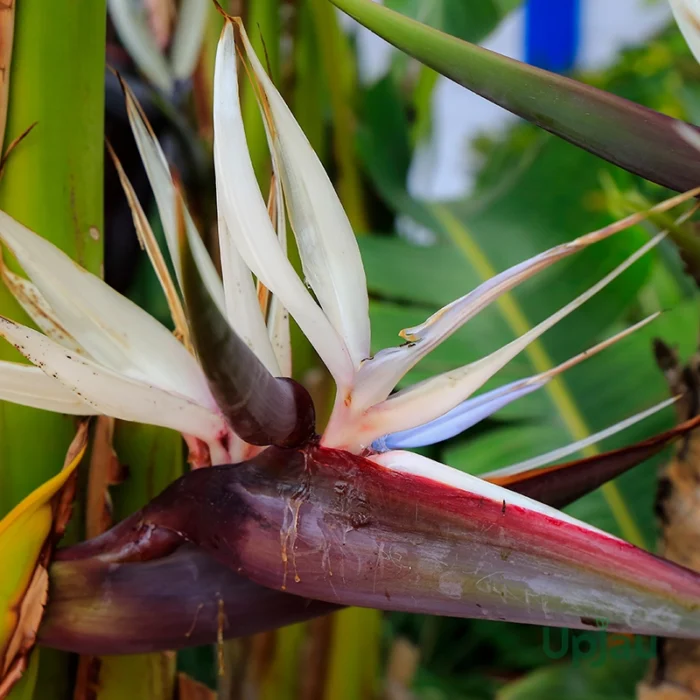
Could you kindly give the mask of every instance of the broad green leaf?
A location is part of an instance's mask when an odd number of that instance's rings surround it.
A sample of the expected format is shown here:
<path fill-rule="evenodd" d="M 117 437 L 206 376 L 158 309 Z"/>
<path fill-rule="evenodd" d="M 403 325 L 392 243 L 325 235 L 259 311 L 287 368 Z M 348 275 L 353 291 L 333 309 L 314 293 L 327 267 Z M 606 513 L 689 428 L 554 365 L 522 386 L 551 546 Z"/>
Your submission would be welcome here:
<path fill-rule="evenodd" d="M 99 685 L 95 696 L 96 700 L 131 700 L 137 698 L 152 700 L 171 700 L 175 697 L 176 677 L 176 656 L 174 652 L 102 657 L 99 670 Z"/>
<path fill-rule="evenodd" d="M 332 134 L 333 156 L 337 171 L 334 184 L 354 230 L 361 231 L 367 229 L 366 210 L 358 160 L 353 144 L 356 127 L 356 117 L 354 113 L 354 99 L 357 89 L 357 80 L 354 57 L 347 37 L 341 29 L 338 15 L 327 0 L 311 0 L 309 4 L 315 32 L 314 43 L 318 50 L 319 65 L 315 65 L 315 71 L 322 74 L 329 100 Z"/>

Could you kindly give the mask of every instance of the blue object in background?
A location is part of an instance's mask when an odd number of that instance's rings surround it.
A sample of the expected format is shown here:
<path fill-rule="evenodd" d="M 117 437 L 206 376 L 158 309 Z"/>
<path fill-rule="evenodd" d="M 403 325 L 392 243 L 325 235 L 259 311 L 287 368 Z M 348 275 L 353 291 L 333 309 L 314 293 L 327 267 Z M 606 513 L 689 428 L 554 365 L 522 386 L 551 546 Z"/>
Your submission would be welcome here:
<path fill-rule="evenodd" d="M 580 0 L 526 0 L 525 17 L 525 61 L 532 65 L 555 72 L 567 72 L 575 65 L 579 42 L 580 22 Z"/>

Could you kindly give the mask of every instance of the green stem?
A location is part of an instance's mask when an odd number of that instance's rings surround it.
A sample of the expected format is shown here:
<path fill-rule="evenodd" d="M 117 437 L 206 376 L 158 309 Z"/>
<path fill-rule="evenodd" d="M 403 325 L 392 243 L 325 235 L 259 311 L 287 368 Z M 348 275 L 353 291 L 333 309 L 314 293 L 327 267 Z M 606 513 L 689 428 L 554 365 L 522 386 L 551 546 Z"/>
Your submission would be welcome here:
<path fill-rule="evenodd" d="M 9 143 L 36 122 L 35 128 L 9 157 L 0 184 L 0 208 L 63 249 L 85 267 L 98 274 L 102 267 L 104 74 L 105 63 L 106 0 L 79 2 L 72 0 L 25 0 L 17 2 L 5 144 Z M 74 421 L 70 418 L 0 402 L 0 444 L 2 448 L 2 467 L 0 471 L 0 517 L 40 484 L 55 474 L 74 432 Z M 25 687 L 19 686 L 9 697 L 29 698 L 36 681 L 35 697 L 62 697 L 68 681 L 68 665 L 64 657 L 45 650 L 37 667 L 35 659 Z M 0 313 L 21 321 L 29 321 L 4 286 L 0 290 Z M 4 343 L 0 349 L 0 359 L 20 360 L 18 354 Z"/>
<path fill-rule="evenodd" d="M 91 271 L 99 273 L 102 265 L 102 196 L 105 35 L 105 0 L 78 2 L 74 0 L 24 0 L 17 4 L 6 141 L 10 142 L 35 122 L 37 126 L 10 156 L 0 184 L 0 207 L 68 253 Z M 55 473 L 73 433 L 73 419 L 0 402 L 0 444 L 3 450 L 0 477 L 0 516 Z M 28 320 L 7 290 L 0 287 L 0 313 L 22 321 Z M 0 359 L 19 360 L 18 354 L 3 342 Z"/>

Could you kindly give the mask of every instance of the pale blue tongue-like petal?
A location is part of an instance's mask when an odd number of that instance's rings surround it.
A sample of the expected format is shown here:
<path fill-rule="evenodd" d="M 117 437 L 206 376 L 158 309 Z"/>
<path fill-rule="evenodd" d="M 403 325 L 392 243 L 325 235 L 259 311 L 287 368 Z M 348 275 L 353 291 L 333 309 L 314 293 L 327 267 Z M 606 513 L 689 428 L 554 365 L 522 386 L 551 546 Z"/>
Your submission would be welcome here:
<path fill-rule="evenodd" d="M 510 403 L 544 386 L 548 380 L 543 379 L 527 383 L 521 380 L 509 384 L 476 397 L 467 400 L 442 416 L 421 426 L 387 435 L 375 441 L 371 446 L 376 452 L 383 452 L 389 450 L 415 448 L 434 444 L 451 438 L 479 423 Z"/>

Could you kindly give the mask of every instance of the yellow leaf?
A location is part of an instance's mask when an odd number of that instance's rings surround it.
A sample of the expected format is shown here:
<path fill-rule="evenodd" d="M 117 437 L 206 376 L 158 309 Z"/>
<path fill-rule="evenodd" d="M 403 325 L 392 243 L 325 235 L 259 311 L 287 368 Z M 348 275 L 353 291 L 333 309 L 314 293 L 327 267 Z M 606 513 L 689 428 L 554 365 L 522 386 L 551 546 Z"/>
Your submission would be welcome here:
<path fill-rule="evenodd" d="M 0 559 L 2 570 L 0 581 L 0 698 L 4 695 L 19 677 L 26 664 L 26 656 L 33 643 L 42 614 L 48 586 L 47 565 L 55 535 L 61 535 L 69 516 L 71 496 L 67 491 L 70 479 L 84 454 L 87 441 L 87 423 L 82 423 L 68 451 L 62 471 L 34 491 L 10 512 L 0 523 Z"/>

